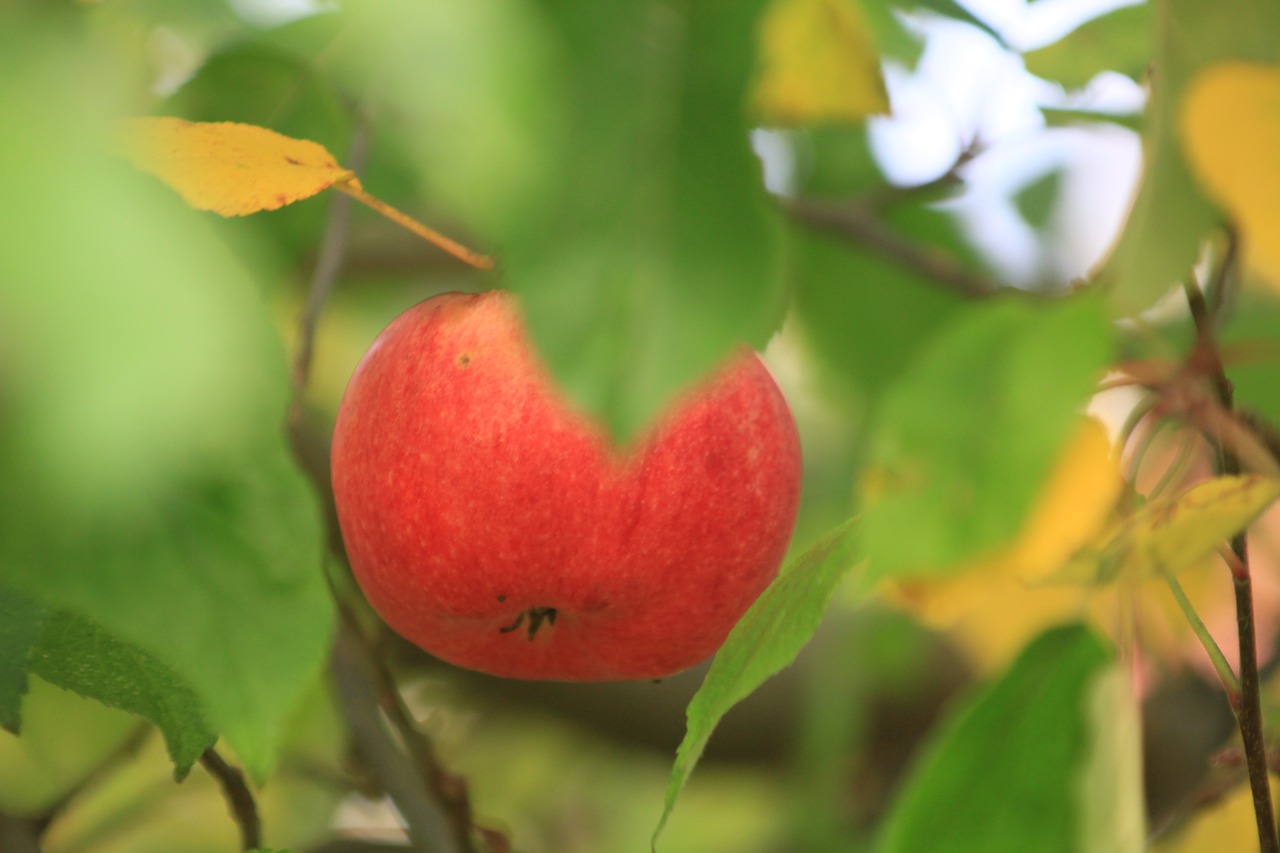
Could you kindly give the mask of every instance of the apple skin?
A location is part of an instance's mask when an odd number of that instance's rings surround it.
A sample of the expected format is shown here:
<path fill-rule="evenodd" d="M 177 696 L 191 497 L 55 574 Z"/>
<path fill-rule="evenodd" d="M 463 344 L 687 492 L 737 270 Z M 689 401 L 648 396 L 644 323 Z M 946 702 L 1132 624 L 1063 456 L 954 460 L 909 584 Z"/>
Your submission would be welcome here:
<path fill-rule="evenodd" d="M 479 295 L 451 293 L 429 298 L 398 317 L 382 332 L 355 371 L 339 408 L 331 454 L 334 496 L 350 565 L 370 603 L 392 628 L 430 654 L 461 667 L 510 678 L 594 681 L 661 678 L 695 665 L 716 652 L 735 623 L 776 575 L 792 532 L 800 490 L 802 460 L 793 417 L 773 379 L 757 356 L 744 347 L 710 378 L 681 397 L 625 450 L 614 449 L 602 427 L 568 402 L 531 349 L 514 296 L 497 291 Z"/>

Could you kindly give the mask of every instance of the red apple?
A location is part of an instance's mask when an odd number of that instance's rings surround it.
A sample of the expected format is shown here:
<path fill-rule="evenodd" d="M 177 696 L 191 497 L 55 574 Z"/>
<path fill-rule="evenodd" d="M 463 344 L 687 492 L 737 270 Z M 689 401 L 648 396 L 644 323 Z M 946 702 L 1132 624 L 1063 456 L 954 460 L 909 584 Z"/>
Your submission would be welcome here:
<path fill-rule="evenodd" d="M 453 664 L 505 677 L 585 681 L 660 678 L 687 668 L 714 654 L 741 615 L 775 576 L 788 544 L 796 513 L 801 473 L 799 444 L 791 412 L 763 363 L 745 347 L 704 383 L 682 396 L 628 449 L 614 448 L 601 425 L 568 403 L 532 350 L 513 296 L 495 291 L 481 295 L 446 294 L 423 301 L 393 321 L 370 348 L 350 381 L 339 411 L 332 446 L 333 489 L 350 565 L 370 602 L 391 627 L 424 650 Z"/>

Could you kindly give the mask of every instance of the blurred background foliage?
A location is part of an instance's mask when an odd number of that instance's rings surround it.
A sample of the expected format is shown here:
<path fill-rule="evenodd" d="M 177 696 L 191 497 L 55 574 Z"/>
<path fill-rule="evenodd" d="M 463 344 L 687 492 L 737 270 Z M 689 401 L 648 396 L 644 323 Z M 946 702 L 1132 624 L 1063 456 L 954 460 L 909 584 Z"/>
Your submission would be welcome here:
<path fill-rule="evenodd" d="M 521 293 L 537 345 L 568 391 L 626 440 L 667 399 L 743 339 L 762 350 L 795 408 L 805 451 L 805 489 L 794 554 L 860 509 L 859 547 L 879 575 L 956 574 L 1018 537 L 1102 372 L 1117 357 L 1178 359 L 1192 340 L 1186 312 L 1152 309 L 1172 282 L 1187 278 L 1222 215 L 1197 187 L 1177 144 L 1176 97 L 1197 69 L 1227 56 L 1274 61 L 1280 31 L 1261 3 L 1166 0 L 1139 6 L 926 0 L 311 2 L 140 0 L 25 2 L 0 7 L 0 149 L 7 163 L 0 221 L 0 724 L 0 785 L 0 848 L 39 827 L 46 852 L 234 850 L 238 833 L 210 776 L 193 766 L 215 738 L 253 777 L 270 846 L 337 851 L 339 836 L 400 842 L 399 820 L 352 737 L 342 668 L 328 661 L 336 626 L 330 584 L 349 602 L 325 489 L 328 432 L 347 376 L 380 329 L 403 309 L 436 292 L 506 287 Z M 927 732 L 1044 627 L 1086 614 L 1079 589 L 1038 610 L 1006 581 L 969 591 L 995 617 L 1016 607 L 1026 630 L 968 632 L 844 589 L 802 658 L 724 718 L 661 841 L 663 851 L 869 850 L 889 814 L 885 849 L 909 849 L 922 817 L 893 796 Z M 571 685 L 506 682 L 450 669 L 389 636 L 378 646 L 446 767 L 467 781 L 476 818 L 524 852 L 638 850 L 654 829 L 687 705 L 706 668 L 653 684 Z M 143 114 L 250 123 L 323 144 L 378 197 L 501 260 L 498 273 L 477 273 L 336 194 L 238 220 L 197 213 L 114 156 L 116 118 Z M 1226 742 L 1231 718 L 1182 631 L 1151 618 L 1153 641 L 1142 656 L 1147 816 L 1161 829 L 1206 779 L 1206 756 Z M 1006 686 L 1071 660 L 1051 688 L 1076 696 L 1111 678 L 1095 640 L 1060 633 L 1028 651 Z M 1280 307 L 1272 290 L 1251 286 L 1230 307 L 1221 336 L 1244 351 L 1274 356 Z M 1252 357 L 1231 370 L 1242 402 L 1274 422 L 1280 411 L 1272 360 Z M 1215 628 L 1232 618 L 1227 577 L 1210 566 L 1187 582 Z M 980 696 L 965 724 L 990 739 L 1013 702 L 1006 687 Z M 1277 606 L 1273 543 L 1261 540 L 1258 601 L 1268 642 Z M 1096 621 L 1129 650 L 1140 641 L 1116 627 L 1124 602 Z M 1091 720 L 1070 759 L 1120 725 Z M 931 755 L 964 752 L 961 725 Z M 1147 99 L 1152 62 L 1172 81 Z M 1125 403 L 1094 402 L 1104 416 L 1123 420 Z M 1071 295 L 1097 273 L 1102 296 Z M 915 789 L 913 803 L 934 803 L 947 791 Z M 1105 772 L 1139 772 L 1123 754 Z M 1012 768 L 1052 780 L 1062 768 Z M 1067 800 L 1058 781 L 1043 796 Z"/>

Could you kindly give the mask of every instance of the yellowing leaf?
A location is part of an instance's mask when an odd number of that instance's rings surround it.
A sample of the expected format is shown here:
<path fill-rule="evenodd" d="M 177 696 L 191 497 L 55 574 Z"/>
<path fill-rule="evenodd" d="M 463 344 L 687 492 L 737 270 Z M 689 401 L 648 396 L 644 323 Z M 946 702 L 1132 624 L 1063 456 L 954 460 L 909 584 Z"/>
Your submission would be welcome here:
<path fill-rule="evenodd" d="M 123 152 L 138 169 L 154 175 L 181 194 L 190 206 L 228 216 L 239 216 L 277 208 L 314 195 L 336 184 L 347 183 L 359 190 L 353 171 L 343 169 L 324 147 L 314 142 L 291 138 L 258 126 L 227 122 L 214 123 L 192 122 L 166 116 L 125 119 Z"/>
<path fill-rule="evenodd" d="M 1218 853 L 1225 850 L 1234 853 L 1248 853 L 1259 850 L 1259 845 L 1251 791 L 1248 783 L 1244 782 L 1235 788 L 1222 800 L 1197 814 L 1188 824 L 1169 839 L 1160 841 L 1152 847 L 1153 853 Z M 1272 775 L 1270 779 L 1273 803 L 1280 788 L 1280 777 Z"/>
<path fill-rule="evenodd" d="M 793 124 L 832 121 L 861 121 L 871 114 L 887 112 L 889 105 L 873 40 L 855 0 L 772 0 L 762 19 L 760 35 L 760 72 L 754 92 L 755 107 L 768 123 Z"/>
<path fill-rule="evenodd" d="M 1256 475 L 1219 477 L 1199 483 L 1179 495 L 1150 502 L 1129 517 L 1118 522 L 1055 574 L 1055 580 L 1095 583 L 1123 578 L 1137 580 L 1177 573 L 1211 557 L 1221 543 L 1251 522 L 1280 495 L 1280 481 Z"/>
<path fill-rule="evenodd" d="M 1191 80 L 1182 103 L 1180 131 L 1189 162 L 1208 195 L 1218 202 L 1237 220 L 1243 232 L 1247 263 L 1270 283 L 1280 289 L 1280 67 L 1246 62 L 1224 62 L 1210 67 Z"/>
<path fill-rule="evenodd" d="M 1096 420 L 1089 418 L 1083 421 L 1046 483 L 1042 497 L 1033 508 L 1022 532 L 1004 559 L 1020 577 L 1030 580 L 1042 577 L 1070 556 L 1102 528 L 1120 492 L 1122 481 L 1105 428 Z"/>
<path fill-rule="evenodd" d="M 353 171 L 342 168 L 324 147 L 312 141 L 292 138 L 258 126 L 228 122 L 213 123 L 193 122 L 171 117 L 140 117 L 125 120 L 121 152 L 140 170 L 154 175 L 179 193 L 190 206 L 229 217 L 276 209 L 334 187 L 477 269 L 493 269 L 493 259 L 469 249 L 365 192 Z"/>
<path fill-rule="evenodd" d="M 898 584 L 890 593 L 909 610 L 935 628 L 949 631 L 981 667 L 994 669 L 1004 665 L 1026 642 L 1054 623 L 1079 616 L 1087 590 L 1065 585 L 1045 586 L 1040 581 L 1101 531 L 1121 489 L 1121 479 L 1105 429 L 1095 419 L 1083 419 L 1045 483 L 1040 497 L 1017 538 L 1001 552 L 975 563 L 970 570 Z"/>

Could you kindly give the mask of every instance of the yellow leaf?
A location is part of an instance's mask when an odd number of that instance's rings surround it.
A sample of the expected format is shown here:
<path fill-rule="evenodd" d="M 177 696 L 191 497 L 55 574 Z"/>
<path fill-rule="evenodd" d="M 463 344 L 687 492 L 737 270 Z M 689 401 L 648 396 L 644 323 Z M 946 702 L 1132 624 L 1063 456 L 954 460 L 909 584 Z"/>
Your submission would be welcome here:
<path fill-rule="evenodd" d="M 1220 544 L 1250 523 L 1280 495 L 1280 481 L 1258 475 L 1221 477 L 1201 482 L 1176 496 L 1152 501 L 1128 517 L 1114 524 L 1055 574 L 1054 580 L 1085 583 L 1106 582 L 1120 578 L 1138 580 L 1178 573 L 1213 556 Z"/>
<path fill-rule="evenodd" d="M 1105 428 L 1094 419 L 1084 418 L 1057 462 L 1018 537 L 1005 550 L 977 562 L 969 569 L 939 577 L 899 583 L 889 591 L 902 604 L 930 626 L 951 632 L 977 665 L 993 670 L 1002 666 L 1035 635 L 1056 622 L 1079 617 L 1088 591 L 1066 585 L 1044 586 L 1043 578 L 1098 534 L 1112 510 L 1122 483 Z"/>
<path fill-rule="evenodd" d="M 1259 851 L 1258 833 L 1250 787 L 1246 781 L 1235 788 L 1220 801 L 1196 814 L 1188 824 L 1169 839 L 1161 840 L 1152 847 L 1153 853 L 1219 853 L 1226 850 L 1235 853 L 1247 853 Z M 1272 774 L 1270 778 L 1273 803 L 1280 788 L 1280 778 Z"/>
<path fill-rule="evenodd" d="M 769 124 L 794 124 L 833 121 L 861 121 L 871 114 L 887 112 L 889 108 L 876 50 L 860 11 L 854 0 L 772 0 L 762 19 L 760 35 L 760 71 L 754 91 L 755 108 Z"/>
<path fill-rule="evenodd" d="M 190 206 L 228 216 L 239 216 L 277 208 L 316 194 L 336 184 L 345 183 L 358 190 L 360 186 L 352 171 L 343 169 L 323 146 L 310 141 L 291 138 L 258 126 L 227 122 L 215 123 L 191 122 L 174 117 L 125 119 L 123 152 L 138 169 L 154 175 L 181 194 Z"/>
<path fill-rule="evenodd" d="M 1271 284 L 1280 288 L 1280 67 L 1244 62 L 1223 62 L 1203 71 L 1189 83 L 1181 106 L 1181 134 L 1190 165 L 1208 195 L 1225 208 L 1237 221 L 1244 235 L 1246 263 Z"/>

